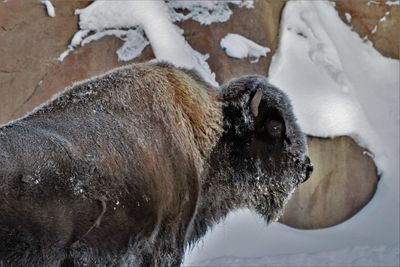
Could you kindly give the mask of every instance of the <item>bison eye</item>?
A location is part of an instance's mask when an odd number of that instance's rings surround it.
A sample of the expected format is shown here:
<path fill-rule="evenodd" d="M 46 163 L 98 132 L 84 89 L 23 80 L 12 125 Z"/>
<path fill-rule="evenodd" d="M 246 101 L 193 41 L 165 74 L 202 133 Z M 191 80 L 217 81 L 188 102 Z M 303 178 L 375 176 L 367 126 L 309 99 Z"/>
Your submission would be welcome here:
<path fill-rule="evenodd" d="M 284 126 L 282 122 L 280 121 L 275 120 L 271 120 L 267 122 L 267 130 L 270 135 L 274 138 L 278 138 L 281 137 L 284 131 Z"/>

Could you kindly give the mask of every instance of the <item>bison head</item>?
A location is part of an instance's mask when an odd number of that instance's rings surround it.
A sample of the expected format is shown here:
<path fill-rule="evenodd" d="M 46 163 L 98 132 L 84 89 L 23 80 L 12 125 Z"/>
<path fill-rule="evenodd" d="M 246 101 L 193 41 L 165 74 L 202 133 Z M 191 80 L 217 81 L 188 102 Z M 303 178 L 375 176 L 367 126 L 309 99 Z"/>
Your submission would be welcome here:
<path fill-rule="evenodd" d="M 236 194 L 235 198 L 240 198 L 239 202 L 260 213 L 268 222 L 279 218 L 283 208 L 293 190 L 301 183 L 308 179 L 313 169 L 307 151 L 306 138 L 296 122 L 289 99 L 284 93 L 269 83 L 265 77 L 253 75 L 236 78 L 222 87 L 222 94 L 224 121 L 224 133 L 218 146 L 218 153 L 223 154 L 225 159 L 216 164 L 224 174 L 219 175 L 225 182 L 235 186 Z"/>

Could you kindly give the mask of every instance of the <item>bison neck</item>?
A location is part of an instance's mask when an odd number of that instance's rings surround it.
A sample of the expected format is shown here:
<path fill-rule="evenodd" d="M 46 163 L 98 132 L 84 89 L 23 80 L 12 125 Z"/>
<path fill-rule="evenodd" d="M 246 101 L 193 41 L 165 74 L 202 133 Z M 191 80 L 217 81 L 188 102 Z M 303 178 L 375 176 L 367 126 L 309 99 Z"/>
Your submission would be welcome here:
<path fill-rule="evenodd" d="M 250 207 L 249 192 L 250 185 L 246 184 L 244 177 L 250 174 L 243 168 L 239 168 L 243 171 L 238 171 L 238 166 L 233 166 L 231 158 L 226 156 L 230 153 L 225 154 L 228 148 L 221 145 L 217 145 L 216 152 L 211 154 L 208 167 L 204 171 L 203 181 L 201 191 L 201 196 L 198 203 L 196 215 L 193 222 L 192 232 L 189 241 L 193 243 L 199 240 L 206 233 L 208 228 L 211 227 L 222 220 L 233 210 L 244 207 Z"/>

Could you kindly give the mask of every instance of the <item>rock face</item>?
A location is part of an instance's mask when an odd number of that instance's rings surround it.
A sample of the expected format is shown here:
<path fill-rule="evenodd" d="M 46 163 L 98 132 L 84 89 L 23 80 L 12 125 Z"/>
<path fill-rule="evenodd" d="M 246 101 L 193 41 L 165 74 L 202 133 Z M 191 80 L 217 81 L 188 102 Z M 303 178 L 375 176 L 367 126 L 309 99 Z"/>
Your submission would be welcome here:
<path fill-rule="evenodd" d="M 353 216 L 372 198 L 377 186 L 378 180 L 376 169 L 374 163 L 369 154 L 366 150 L 360 147 L 349 137 L 340 137 L 333 139 L 325 139 L 310 137 L 308 139 L 310 158 L 314 165 L 314 171 L 310 179 L 299 187 L 295 192 L 285 208 L 285 212 L 280 221 L 295 228 L 308 229 L 322 228 L 332 226 L 342 222 Z"/>
<path fill-rule="evenodd" d="M 75 81 L 88 78 L 127 63 L 118 61 L 115 51 L 122 45 L 121 41 L 113 37 L 105 38 L 78 49 L 73 52 L 61 62 L 56 59 L 66 48 L 73 35 L 77 30 L 77 18 L 74 14 L 75 9 L 89 5 L 92 1 L 75 1 L 51 0 L 56 9 L 56 16 L 52 18 L 48 17 L 43 5 L 37 0 L 12 1 L 0 3 L 0 125 L 19 117 L 47 100 Z M 316 169 L 312 178 L 297 191 L 290 202 L 282 222 L 295 227 L 306 228 L 315 228 L 333 225 L 350 217 L 368 202 L 375 190 L 377 181 L 374 164 L 368 157 L 362 154 L 363 150 L 347 138 L 337 138 L 329 140 L 311 138 L 310 143 L 311 157 Z M 197 22 L 185 21 L 179 25 L 185 30 L 184 35 L 193 48 L 202 53 L 210 53 L 209 64 L 216 74 L 219 82 L 226 81 L 236 76 L 253 73 L 264 75 L 268 72 L 269 64 L 278 44 L 280 14 L 285 3 L 285 0 L 255 0 L 255 9 L 249 9 L 233 7 L 233 14 L 230 20 L 224 23 L 216 23 L 209 26 L 201 26 Z M 350 13 L 353 18 L 351 22 L 355 30 L 362 36 L 371 32 L 374 26 L 387 10 L 391 11 L 386 21 L 379 23 L 378 33 L 368 35 L 382 54 L 398 58 L 399 30 L 399 6 L 367 5 L 366 1 L 356 1 L 337 1 L 337 8 L 345 21 L 344 12 Z M 221 48 L 219 42 L 228 33 L 237 33 L 271 49 L 270 53 L 253 64 L 248 60 L 230 59 Z M 140 62 L 154 58 L 150 45 L 141 56 L 133 61 Z M 307 216 L 314 219 L 307 221 Z M 356 165 L 358 172 L 354 172 Z"/>

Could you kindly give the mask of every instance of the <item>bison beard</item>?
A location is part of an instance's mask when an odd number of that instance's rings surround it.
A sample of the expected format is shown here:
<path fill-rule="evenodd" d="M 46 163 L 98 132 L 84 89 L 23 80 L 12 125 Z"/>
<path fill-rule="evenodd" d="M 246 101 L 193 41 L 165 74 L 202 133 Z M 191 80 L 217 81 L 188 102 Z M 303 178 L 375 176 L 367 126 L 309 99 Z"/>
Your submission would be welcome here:
<path fill-rule="evenodd" d="M 229 82 L 217 91 L 190 71 L 175 68 L 167 64 L 139 64 L 116 69 L 104 75 L 75 85 L 42 107 L 23 118 L 0 127 L 0 266 L 81 266 L 86 265 L 171 266 L 180 264 L 186 247 L 200 239 L 210 226 L 222 219 L 233 209 L 243 207 L 254 209 L 268 221 L 278 218 L 287 198 L 297 185 L 308 178 L 312 170 L 307 154 L 305 138 L 296 123 L 291 106 L 286 96 L 260 76 L 245 76 Z"/>

